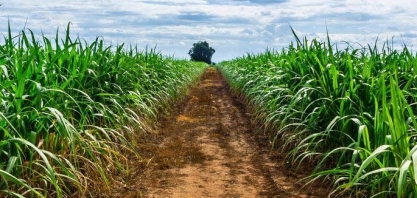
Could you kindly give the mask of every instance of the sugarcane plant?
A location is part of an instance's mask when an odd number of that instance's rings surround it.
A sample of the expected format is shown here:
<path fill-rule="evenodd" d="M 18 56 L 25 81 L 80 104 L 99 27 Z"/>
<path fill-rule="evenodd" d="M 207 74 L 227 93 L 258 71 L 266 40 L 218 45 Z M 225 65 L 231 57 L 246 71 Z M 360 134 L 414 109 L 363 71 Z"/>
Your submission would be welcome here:
<path fill-rule="evenodd" d="M 128 174 L 127 159 L 124 154 L 129 152 L 140 158 L 140 154 L 135 151 L 135 141 L 141 134 L 146 132 L 150 125 L 176 100 L 184 96 L 187 85 L 195 81 L 207 65 L 161 55 L 156 49 L 141 50 L 135 45 L 126 46 L 122 44 L 116 46 L 106 45 L 103 39 L 98 38 L 91 43 L 76 37 L 71 37 L 69 22 L 63 38 L 58 29 L 54 39 L 40 34 L 40 39 L 36 39 L 35 33 L 29 29 L 24 29 L 17 35 L 13 35 L 10 26 L 0 45 L 0 181 L 0 197 L 84 197 L 93 196 L 96 192 L 94 186 L 102 185 L 109 190 L 112 179 L 110 173 L 116 171 L 123 175 Z"/>
<path fill-rule="evenodd" d="M 293 30 L 295 41 L 286 48 L 279 51 L 271 49 L 259 54 L 248 54 L 230 61 L 223 62 L 217 66 L 226 77 L 233 90 L 243 96 L 254 109 L 254 119 L 267 131 L 272 131 L 270 135 L 272 146 L 286 149 L 288 153 L 287 159 L 295 168 L 302 162 L 315 163 L 315 168 L 307 180 L 311 182 L 316 180 L 333 182 L 333 190 L 330 196 L 375 197 L 417 197 L 417 147 L 416 143 L 417 87 L 417 58 L 405 45 L 399 50 L 395 50 L 392 42 L 387 41 L 381 46 L 377 42 L 356 48 L 347 43 L 346 48 L 340 50 L 337 45 L 331 43 L 329 35 L 325 41 L 314 39 L 308 42 L 307 38 L 300 39 Z"/>

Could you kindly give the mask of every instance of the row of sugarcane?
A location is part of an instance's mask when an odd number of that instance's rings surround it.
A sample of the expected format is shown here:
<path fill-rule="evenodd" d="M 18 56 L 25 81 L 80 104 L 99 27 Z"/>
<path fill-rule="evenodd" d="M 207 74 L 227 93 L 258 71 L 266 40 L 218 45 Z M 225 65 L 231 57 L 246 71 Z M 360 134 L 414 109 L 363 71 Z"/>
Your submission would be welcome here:
<path fill-rule="evenodd" d="M 107 45 L 101 37 L 90 43 L 77 37 L 70 37 L 70 24 L 62 36 L 58 30 L 54 39 L 43 35 L 36 35 L 29 29 L 22 30 L 18 35 L 13 35 L 9 24 L 9 30 L 0 45 L 0 197 L 82 197 L 97 196 L 97 189 L 111 189 L 112 175 L 126 176 L 129 172 L 127 153 L 140 158 L 140 154 L 135 151 L 135 140 L 148 130 L 157 119 L 167 111 L 173 102 L 183 97 L 189 84 L 195 82 L 208 65 L 192 62 L 162 55 L 154 49 L 140 50 L 136 45 L 126 46 L 122 44 L 115 46 Z"/>
<path fill-rule="evenodd" d="M 354 47 L 348 43 L 342 50 L 332 43 L 328 35 L 327 40 L 300 38 L 293 31 L 295 39 L 288 47 L 280 51 L 269 49 L 261 54 L 248 54 L 230 61 L 223 62 L 217 66 L 225 76 L 234 92 L 239 93 L 254 110 L 254 118 L 263 130 L 270 132 L 272 145 L 276 148 L 283 148 L 288 152 L 287 159 L 294 169 L 304 163 L 314 164 L 315 168 L 306 180 L 310 182 L 317 181 L 332 182 L 330 197 L 398 197 L 405 198 L 417 197 L 417 132 L 417 57 L 404 44 L 399 51 L 388 41 L 381 45 L 377 42 L 363 46 Z"/>

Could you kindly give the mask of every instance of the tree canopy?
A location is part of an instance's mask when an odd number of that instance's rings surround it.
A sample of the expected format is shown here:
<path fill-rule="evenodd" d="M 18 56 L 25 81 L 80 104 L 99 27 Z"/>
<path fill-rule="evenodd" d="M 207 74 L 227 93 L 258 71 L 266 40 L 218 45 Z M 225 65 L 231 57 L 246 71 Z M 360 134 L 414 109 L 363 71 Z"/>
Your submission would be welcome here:
<path fill-rule="evenodd" d="M 188 54 L 190 55 L 192 61 L 202 61 L 207 63 L 209 64 L 213 63 L 211 61 L 212 56 L 215 52 L 215 50 L 211 47 L 208 45 L 210 44 L 205 41 L 200 41 L 198 42 L 193 44 L 193 47 L 189 50 Z"/>

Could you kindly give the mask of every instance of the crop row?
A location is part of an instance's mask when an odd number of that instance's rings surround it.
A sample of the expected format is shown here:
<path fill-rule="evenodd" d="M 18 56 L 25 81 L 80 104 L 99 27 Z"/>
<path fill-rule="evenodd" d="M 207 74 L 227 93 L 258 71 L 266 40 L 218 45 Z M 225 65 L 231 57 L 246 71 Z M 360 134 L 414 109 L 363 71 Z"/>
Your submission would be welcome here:
<path fill-rule="evenodd" d="M 106 46 L 103 40 L 98 38 L 92 43 L 76 38 L 71 38 L 68 25 L 64 38 L 59 38 L 58 30 L 55 38 L 51 39 L 43 35 L 38 40 L 31 30 L 22 30 L 18 36 L 12 36 L 10 29 L 0 48 L 0 196 L 33 197 L 87 197 L 95 185 L 94 177 L 110 185 L 110 172 L 118 172 L 122 175 L 128 173 L 126 158 L 123 153 L 129 152 L 138 155 L 134 150 L 135 138 L 145 131 L 172 102 L 184 95 L 187 85 L 195 81 L 202 73 L 206 65 L 163 56 L 154 49 L 140 50 L 135 46 Z"/>
<path fill-rule="evenodd" d="M 417 142 L 416 138 L 417 116 L 417 57 L 405 46 L 399 51 L 387 42 L 380 48 L 377 43 L 357 48 L 349 46 L 341 50 L 328 39 L 326 41 L 301 39 L 294 33 L 295 41 L 281 51 L 268 50 L 264 53 L 256 54 L 248 54 L 242 57 L 220 63 L 219 67 L 234 91 L 241 93 L 255 110 L 255 119 L 271 132 L 272 146 L 289 149 L 287 158 L 292 165 L 305 162 L 314 163 L 316 167 L 308 178 L 309 181 L 320 180 L 333 183 L 332 197 L 338 196 L 365 197 L 417 197 Z"/>

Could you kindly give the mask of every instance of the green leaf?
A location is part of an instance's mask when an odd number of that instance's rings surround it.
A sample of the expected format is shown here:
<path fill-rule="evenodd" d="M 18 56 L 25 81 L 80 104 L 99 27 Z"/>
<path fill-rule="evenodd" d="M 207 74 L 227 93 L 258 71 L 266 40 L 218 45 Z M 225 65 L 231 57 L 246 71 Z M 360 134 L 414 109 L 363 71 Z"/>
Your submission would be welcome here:
<path fill-rule="evenodd" d="M 400 168 L 399 177 L 397 184 L 397 196 L 401 197 L 405 197 L 404 190 L 408 189 L 407 188 L 408 182 L 406 181 L 407 179 L 407 175 L 409 167 L 412 162 L 411 160 L 406 160 L 401 166 Z"/>

